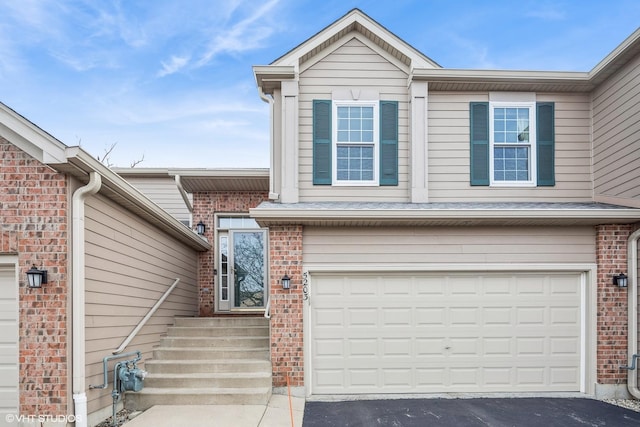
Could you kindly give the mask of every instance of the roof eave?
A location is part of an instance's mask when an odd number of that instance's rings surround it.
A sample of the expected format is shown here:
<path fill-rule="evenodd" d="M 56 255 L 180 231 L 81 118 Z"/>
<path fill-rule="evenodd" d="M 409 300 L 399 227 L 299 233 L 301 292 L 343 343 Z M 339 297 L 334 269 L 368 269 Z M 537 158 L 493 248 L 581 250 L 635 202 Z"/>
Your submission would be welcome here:
<path fill-rule="evenodd" d="M 172 216 L 149 199 L 119 175 L 105 166 L 89 154 L 79 147 L 66 147 L 66 162 L 48 164 L 55 169 L 75 177 L 84 183 L 88 182 L 90 172 L 96 172 L 102 177 L 102 185 L 100 189 L 100 193 L 113 200 L 155 225 L 159 226 L 166 232 L 198 251 L 205 251 L 210 250 L 212 246 L 204 239 Z"/>
<path fill-rule="evenodd" d="M 356 8 L 350 11 L 337 20 L 272 62 L 272 66 L 276 65 L 281 65 L 298 66 L 300 58 L 304 57 L 308 52 L 312 51 L 320 46 L 334 35 L 339 33 L 347 29 L 351 29 L 357 24 L 361 25 L 381 40 L 385 41 L 411 59 L 412 66 L 417 67 L 431 67 L 440 68 L 441 66 L 426 56 L 390 31 L 360 10 Z"/>
<path fill-rule="evenodd" d="M 437 91 L 438 85 L 445 86 L 449 89 L 464 85 L 465 90 L 476 87 L 480 90 L 502 90 L 506 84 L 513 90 L 529 91 L 544 90 L 587 92 L 591 91 L 595 86 L 590 80 L 589 73 L 579 72 L 537 71 L 515 70 L 484 70 L 462 69 L 423 69 L 413 69 L 411 77 L 413 81 L 426 81 L 430 83 L 430 88 Z"/>
<path fill-rule="evenodd" d="M 589 73 L 590 80 L 596 85 L 601 83 L 627 63 L 633 58 L 640 54 L 640 26 L 610 53 L 597 64 Z"/>
<path fill-rule="evenodd" d="M 180 176 L 181 184 L 186 191 L 191 193 L 205 191 L 259 191 L 268 192 L 270 175 L 269 169 L 265 168 L 235 168 L 233 169 L 169 169 L 169 176 Z"/>
<path fill-rule="evenodd" d="M 282 80 L 294 80 L 297 74 L 295 66 L 256 65 L 258 66 L 253 66 L 254 77 L 258 88 L 259 86 L 265 94 L 272 94 L 274 90 L 280 88 Z"/>
<path fill-rule="evenodd" d="M 575 225 L 623 224 L 640 222 L 640 209 L 634 209 L 539 209 L 528 210 L 510 209 L 499 210 L 491 209 L 432 209 L 426 210 L 414 209 L 369 209 L 365 210 L 355 209 L 272 209 L 259 207 L 250 210 L 250 215 L 262 226 L 281 224 L 290 224 L 336 226 L 429 226 L 447 225 L 456 226 L 515 225 L 529 226 L 552 225 L 564 226 Z"/>

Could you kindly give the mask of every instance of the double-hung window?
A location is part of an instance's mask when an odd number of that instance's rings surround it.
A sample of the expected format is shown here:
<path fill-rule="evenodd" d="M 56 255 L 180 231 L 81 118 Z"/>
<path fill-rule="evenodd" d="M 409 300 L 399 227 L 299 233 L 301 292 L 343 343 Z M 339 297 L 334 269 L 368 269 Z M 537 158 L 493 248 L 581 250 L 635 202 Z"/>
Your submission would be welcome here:
<path fill-rule="evenodd" d="M 472 186 L 518 187 L 555 186 L 555 108 L 553 102 L 503 102 L 470 102 L 470 182 Z"/>
<path fill-rule="evenodd" d="M 358 186 L 398 186 L 398 102 L 383 100 L 313 100 L 313 148 L 312 159 L 313 163 L 312 176 L 314 185 Z"/>
<path fill-rule="evenodd" d="M 359 185 L 376 185 L 378 173 L 377 161 L 378 143 L 378 102 L 370 103 L 364 102 L 360 103 L 335 101 L 333 108 L 333 121 L 336 125 L 333 132 L 333 137 L 336 142 L 333 146 L 333 180 L 334 184 Z"/>
<path fill-rule="evenodd" d="M 535 127 L 536 120 L 534 103 L 515 104 L 505 103 L 490 103 L 490 167 L 491 185 L 497 186 L 501 185 L 518 186 L 535 186 L 536 159 L 534 155 L 536 138 Z"/>

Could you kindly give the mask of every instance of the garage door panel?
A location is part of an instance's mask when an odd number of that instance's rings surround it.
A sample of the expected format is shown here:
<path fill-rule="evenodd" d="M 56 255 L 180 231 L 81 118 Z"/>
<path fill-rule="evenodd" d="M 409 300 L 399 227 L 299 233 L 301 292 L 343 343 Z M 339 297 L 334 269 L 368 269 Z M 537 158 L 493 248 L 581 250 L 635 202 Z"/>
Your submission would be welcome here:
<path fill-rule="evenodd" d="M 565 391 L 580 391 L 581 313 L 581 276 L 575 273 L 487 274 L 463 274 L 442 275 L 428 274 L 387 277 L 367 274 L 312 276 L 311 355 L 313 393 L 364 393 Z"/>
<path fill-rule="evenodd" d="M 0 266 L 0 414 L 16 414 L 18 410 L 18 340 L 18 307 L 17 296 L 18 288 L 15 277 L 15 267 Z"/>

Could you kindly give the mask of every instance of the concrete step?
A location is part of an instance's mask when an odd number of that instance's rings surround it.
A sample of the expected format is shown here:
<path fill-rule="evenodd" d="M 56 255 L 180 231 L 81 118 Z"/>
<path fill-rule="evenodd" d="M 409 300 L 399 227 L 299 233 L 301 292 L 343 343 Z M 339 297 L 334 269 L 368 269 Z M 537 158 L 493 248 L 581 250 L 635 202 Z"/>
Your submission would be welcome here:
<path fill-rule="evenodd" d="M 187 405 L 266 404 L 271 396 L 272 382 L 272 370 L 269 358 L 269 320 L 259 317 L 226 317 L 222 318 L 178 318 L 153 353 L 153 359 L 146 361 L 144 367 L 148 374 L 141 392 L 126 394 L 125 407 L 134 410 L 144 410 L 154 405 Z"/>
<path fill-rule="evenodd" d="M 256 337 L 269 337 L 269 326 L 193 326 L 189 327 L 181 326 L 173 326 L 168 328 L 166 336 L 169 337 L 218 337 L 233 336 Z"/>
<path fill-rule="evenodd" d="M 175 326 L 202 327 L 223 327 L 240 326 L 244 327 L 251 326 L 269 326 L 269 320 L 262 317 L 209 317 L 203 318 L 177 317 L 175 320 Z"/>
<path fill-rule="evenodd" d="M 269 347 L 269 337 L 263 337 L 227 336 L 229 337 L 166 337 L 161 339 L 160 347 L 174 347 L 191 348 L 195 347 L 206 348 L 226 348 L 249 349 Z"/>
<path fill-rule="evenodd" d="M 153 359 L 164 360 L 208 360 L 217 361 L 223 359 L 229 360 L 240 359 L 269 359 L 269 351 L 268 347 L 249 348 L 225 347 L 210 348 L 196 347 L 159 347 L 153 350 Z"/>
<path fill-rule="evenodd" d="M 232 373 L 191 373 L 167 374 L 151 373 L 147 375 L 144 381 L 145 387 L 158 388 L 207 388 L 211 387 L 222 388 L 248 388 L 271 387 L 271 372 L 258 372 L 244 373 L 234 372 Z"/>
<path fill-rule="evenodd" d="M 125 399 L 125 407 L 130 410 L 143 411 L 155 405 L 232 405 L 266 405 L 271 395 L 271 386 L 267 387 L 247 388 L 168 388 L 145 387 L 141 392 L 127 392 Z"/>
<path fill-rule="evenodd" d="M 145 362 L 145 368 L 148 372 L 161 374 L 162 373 L 172 374 L 209 373 L 240 373 L 263 372 L 270 373 L 272 368 L 270 361 L 266 359 L 249 359 L 217 360 L 214 362 L 207 360 L 150 360 Z"/>

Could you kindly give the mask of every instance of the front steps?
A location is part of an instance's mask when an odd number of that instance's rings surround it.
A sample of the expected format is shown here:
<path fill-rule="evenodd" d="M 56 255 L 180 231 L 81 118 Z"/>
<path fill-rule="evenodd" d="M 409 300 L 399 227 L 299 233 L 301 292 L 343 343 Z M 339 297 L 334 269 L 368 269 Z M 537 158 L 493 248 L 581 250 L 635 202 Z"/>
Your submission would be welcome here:
<path fill-rule="evenodd" d="M 155 405 L 220 405 L 267 404 L 272 388 L 271 364 L 269 360 L 269 328 L 268 319 L 253 317 L 221 317 L 217 318 L 175 318 L 175 326 L 169 328 L 167 334 L 153 353 L 153 360 L 145 361 L 145 369 L 148 373 L 142 392 L 127 392 L 125 403 L 128 410 L 145 410 Z"/>

